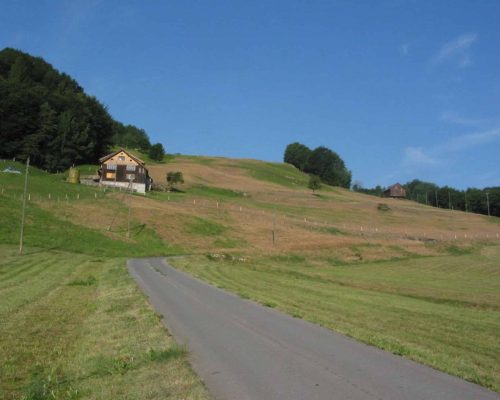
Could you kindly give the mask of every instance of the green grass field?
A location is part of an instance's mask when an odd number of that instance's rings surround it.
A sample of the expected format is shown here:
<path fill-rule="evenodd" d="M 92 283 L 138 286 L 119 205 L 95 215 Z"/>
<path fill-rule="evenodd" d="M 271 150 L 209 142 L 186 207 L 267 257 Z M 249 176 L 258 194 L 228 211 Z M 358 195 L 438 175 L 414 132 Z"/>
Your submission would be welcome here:
<path fill-rule="evenodd" d="M 134 220 L 131 238 L 126 238 L 124 229 L 90 229 L 41 207 L 34 201 L 28 202 L 25 235 L 25 253 L 18 255 L 19 225 L 22 202 L 19 197 L 22 176 L 0 174 L 0 186 L 5 190 L 0 200 L 0 333 L 0 398 L 33 400 L 58 399 L 207 399 L 208 395 L 203 385 L 189 367 L 186 350 L 177 346 L 127 272 L 125 257 L 178 254 L 181 250 L 166 243 L 152 230 Z M 60 175 L 49 175 L 32 168 L 30 176 L 30 190 L 45 197 L 49 193 L 69 193 L 73 200 L 76 193 L 86 193 L 88 198 L 81 197 L 74 207 L 83 207 L 91 201 L 101 201 L 106 208 L 106 199 L 93 197 L 96 189 L 65 184 Z M 53 199 L 56 209 L 67 207 L 70 201 Z"/>
<path fill-rule="evenodd" d="M 289 164 L 266 162 L 245 161 L 241 161 L 234 167 L 245 169 L 249 171 L 250 175 L 256 179 L 265 181 L 291 188 L 300 187 L 307 187 L 308 181 L 307 175 L 301 172 Z"/>
<path fill-rule="evenodd" d="M 337 265 L 335 261 L 323 258 L 305 258 L 299 255 L 251 258 L 249 262 L 222 261 L 200 256 L 171 260 L 175 266 L 209 282 L 270 307 L 275 307 L 294 316 L 308 320 L 358 339 L 364 342 L 423 363 L 500 392 L 500 286 L 500 269 L 498 263 L 500 259 L 500 247 L 489 247 L 466 254 L 437 257 L 423 257 L 372 263 Z"/>
<path fill-rule="evenodd" d="M 0 353 L 2 361 L 0 365 L 0 398 L 7 399 L 165 399 L 208 399 L 205 389 L 188 366 L 185 350 L 176 345 L 129 276 L 123 258 L 104 258 L 55 250 L 31 249 L 28 254 L 18 257 L 15 247 L 2 245 L 0 249 L 1 258 L 0 271 Z"/>

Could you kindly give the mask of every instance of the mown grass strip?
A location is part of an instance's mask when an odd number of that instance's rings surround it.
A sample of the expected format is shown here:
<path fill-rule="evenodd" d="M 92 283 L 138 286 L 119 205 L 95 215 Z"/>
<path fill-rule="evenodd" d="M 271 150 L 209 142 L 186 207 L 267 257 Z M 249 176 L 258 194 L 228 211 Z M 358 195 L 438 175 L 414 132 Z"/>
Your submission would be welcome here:
<path fill-rule="evenodd" d="M 0 271 L 9 268 L 38 269 L 37 260 L 44 263 L 43 273 L 32 281 L 26 281 L 21 274 L 9 280 L 17 285 L 18 300 L 23 306 L 3 314 L 0 326 L 0 397 L 7 399 L 75 399 L 146 398 L 153 399 L 176 398 L 199 400 L 208 398 L 207 392 L 188 365 L 186 349 L 177 345 L 165 330 L 160 320 L 152 310 L 127 273 L 124 258 L 95 258 L 58 251 L 39 251 L 31 255 L 17 256 L 10 246 L 1 246 L 0 253 L 7 262 L 0 266 Z M 0 297 L 0 307 L 4 307 L 6 298 Z"/>
<path fill-rule="evenodd" d="M 340 332 L 386 350 L 415 360 L 500 392 L 500 372 L 497 367 L 500 356 L 500 344 L 498 333 L 500 329 L 500 289 L 498 285 L 500 248 L 489 248 L 489 252 L 430 258 L 421 258 L 387 262 L 357 264 L 332 267 L 327 260 L 316 259 L 308 261 L 300 257 L 288 256 L 260 257 L 245 263 L 216 260 L 200 256 L 171 260 L 176 266 L 200 278 L 227 289 L 239 295 Z"/>

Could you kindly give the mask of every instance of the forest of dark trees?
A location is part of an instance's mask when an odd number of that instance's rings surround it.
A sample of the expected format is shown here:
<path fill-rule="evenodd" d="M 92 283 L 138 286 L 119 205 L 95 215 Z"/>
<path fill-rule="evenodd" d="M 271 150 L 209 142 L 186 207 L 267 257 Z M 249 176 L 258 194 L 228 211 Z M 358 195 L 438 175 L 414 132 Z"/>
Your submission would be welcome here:
<path fill-rule="evenodd" d="M 67 74 L 58 71 L 42 59 L 11 48 L 6 48 L 0 52 L 0 158 L 25 160 L 29 157 L 32 164 L 40 168 L 53 172 L 65 169 L 74 164 L 94 163 L 102 156 L 108 153 L 113 145 L 141 150 L 147 152 L 151 146 L 148 136 L 145 131 L 132 125 L 124 125 L 111 117 L 106 108 L 95 97 L 87 95 L 79 84 Z"/>
<path fill-rule="evenodd" d="M 313 150 L 300 143 L 296 142 L 288 145 L 285 150 L 284 157 L 284 162 L 291 164 L 300 170 L 306 173 L 317 176 L 325 183 L 330 185 L 350 188 L 351 182 L 351 173 L 346 167 L 344 162 L 337 153 L 326 147 L 320 146 Z"/>
<path fill-rule="evenodd" d="M 447 186 L 439 186 L 433 183 L 415 179 L 403 185 L 406 191 L 407 198 L 420 203 L 436 207 L 458 210 L 488 215 L 488 202 L 489 204 L 489 215 L 500 217 L 500 187 L 488 187 L 483 189 L 469 188 L 466 190 L 460 190 Z M 363 188 L 358 184 L 353 184 L 353 190 L 367 194 L 379 196 L 383 195 L 384 188 L 380 186 L 370 189 Z"/>

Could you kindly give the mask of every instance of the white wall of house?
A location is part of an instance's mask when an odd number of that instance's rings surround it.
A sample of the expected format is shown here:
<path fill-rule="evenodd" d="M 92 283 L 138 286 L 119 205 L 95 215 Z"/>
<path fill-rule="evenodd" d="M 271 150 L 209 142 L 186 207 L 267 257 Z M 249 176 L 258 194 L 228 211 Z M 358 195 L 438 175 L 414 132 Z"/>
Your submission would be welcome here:
<path fill-rule="evenodd" d="M 129 183 L 127 182 L 104 181 L 103 181 L 99 183 L 104 186 L 126 189 L 129 188 Z M 146 192 L 146 184 L 142 183 L 132 183 L 131 186 L 132 191 L 143 194 L 147 193 Z"/>

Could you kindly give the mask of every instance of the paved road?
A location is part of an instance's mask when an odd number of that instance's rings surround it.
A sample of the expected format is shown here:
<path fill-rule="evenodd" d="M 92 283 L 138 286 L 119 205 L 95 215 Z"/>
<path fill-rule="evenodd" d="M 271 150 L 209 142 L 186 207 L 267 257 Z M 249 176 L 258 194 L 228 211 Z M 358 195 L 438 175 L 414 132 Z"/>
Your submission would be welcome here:
<path fill-rule="evenodd" d="M 500 399 L 500 395 L 459 379 L 355 341 L 310 323 L 292 317 L 243 299 L 202 282 L 168 266 L 165 260 L 155 258 L 129 261 L 129 271 L 149 298 L 155 309 L 164 316 L 168 328 L 179 342 L 186 344 L 191 354 L 191 360 L 194 368 L 201 377 L 216 400 L 351 400 L 367 400 L 380 399 L 401 400 L 434 399 L 445 400 Z"/>

